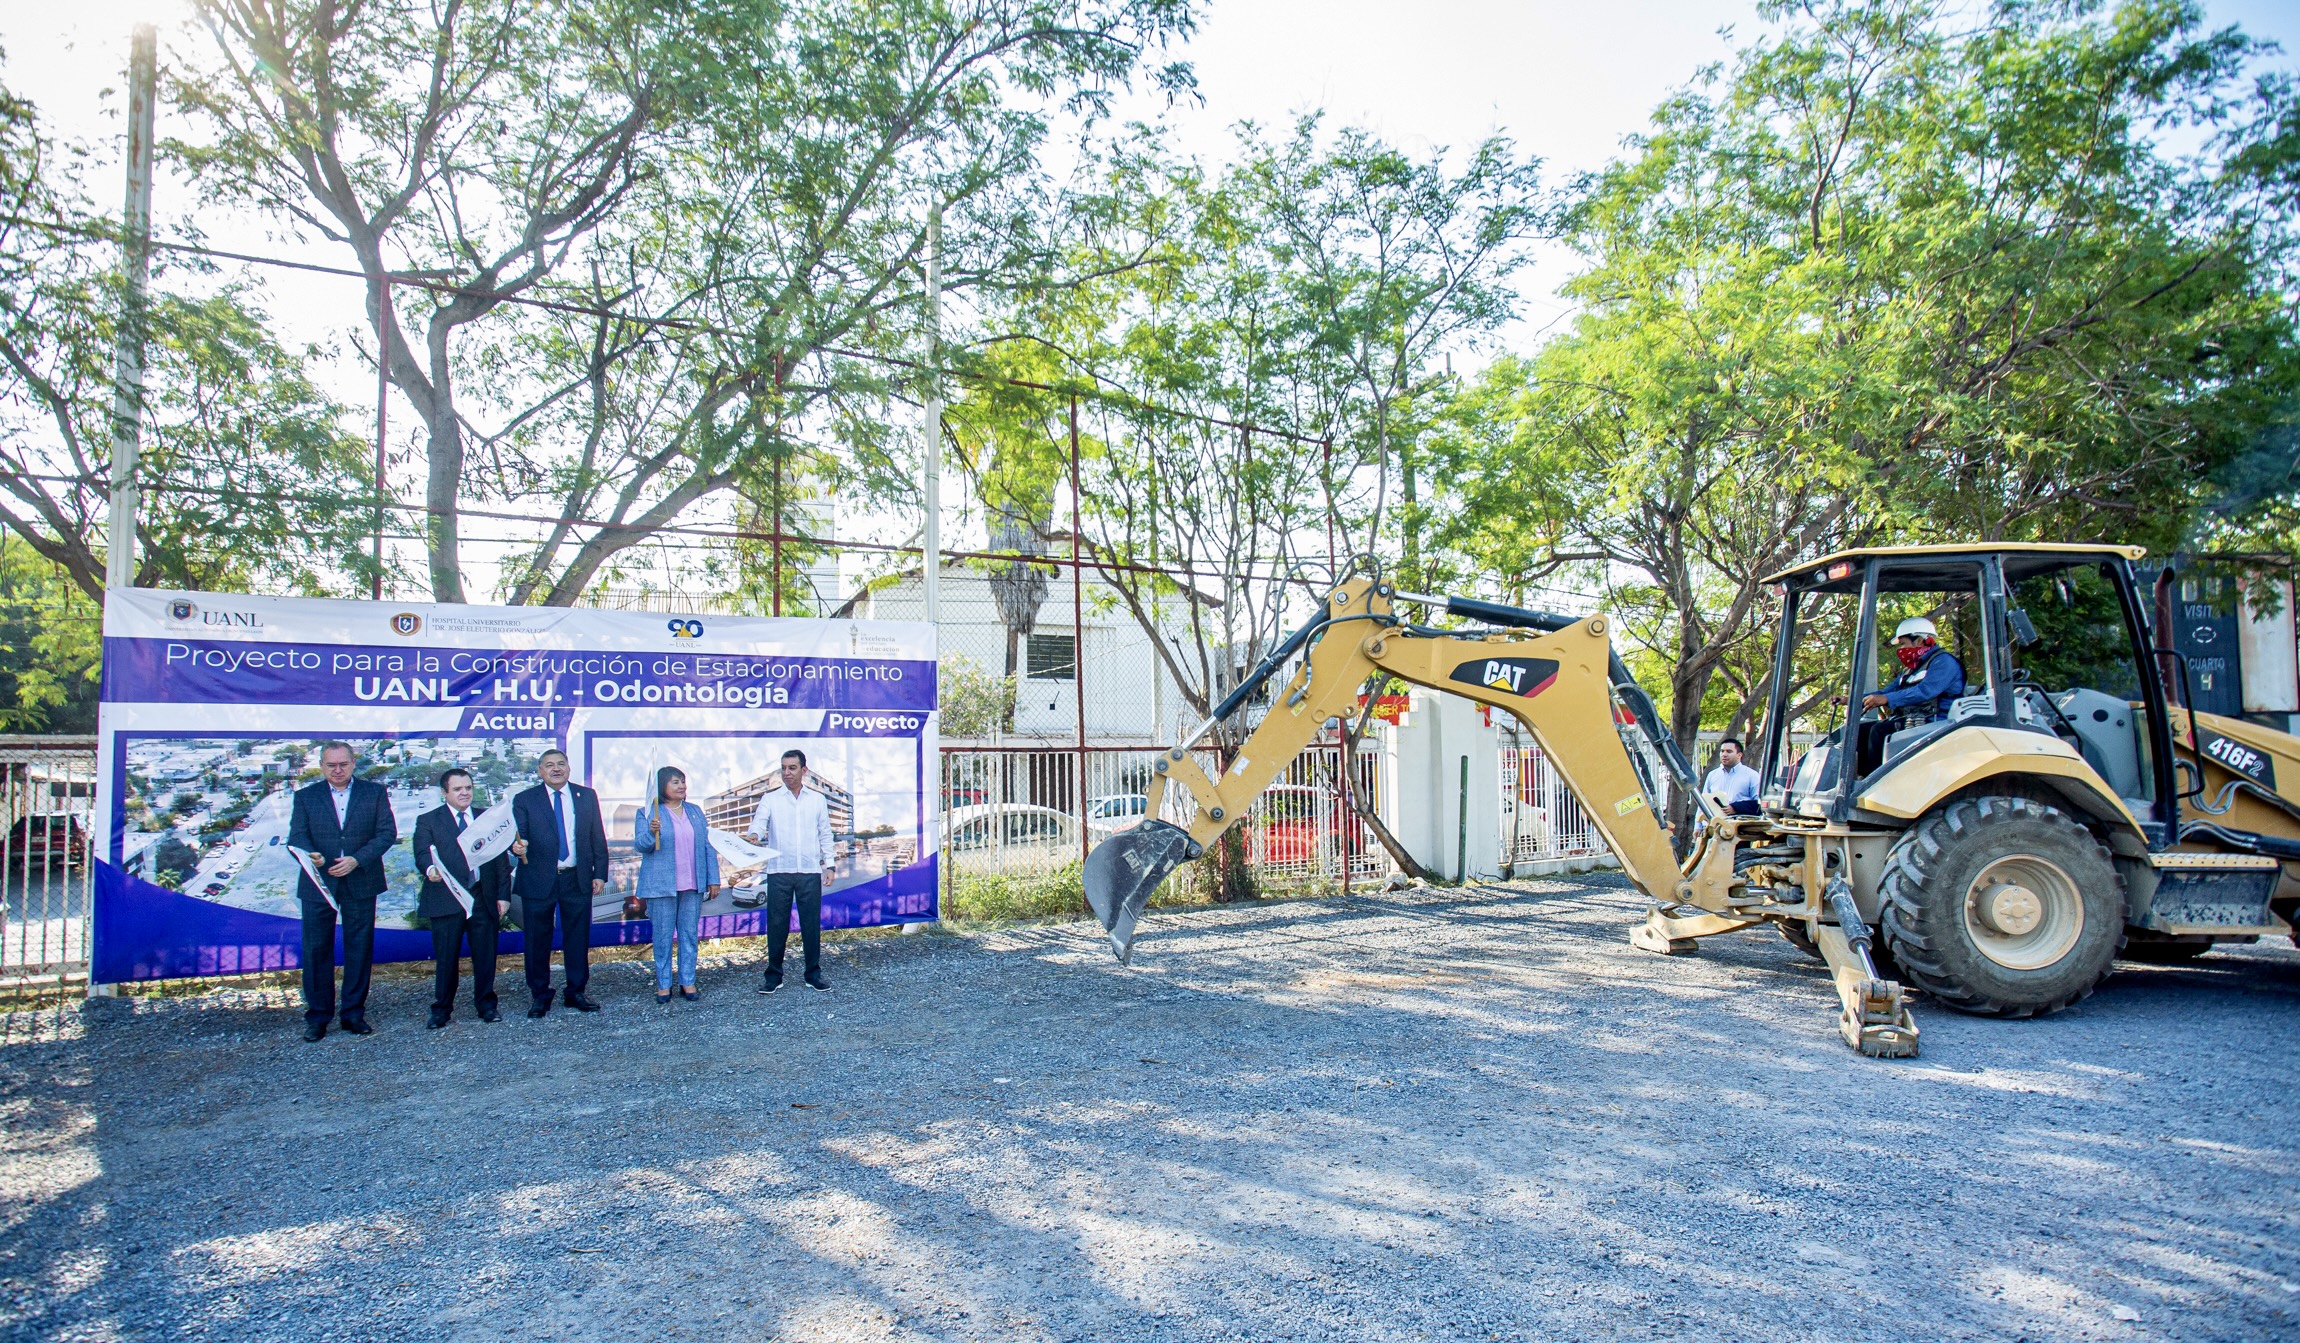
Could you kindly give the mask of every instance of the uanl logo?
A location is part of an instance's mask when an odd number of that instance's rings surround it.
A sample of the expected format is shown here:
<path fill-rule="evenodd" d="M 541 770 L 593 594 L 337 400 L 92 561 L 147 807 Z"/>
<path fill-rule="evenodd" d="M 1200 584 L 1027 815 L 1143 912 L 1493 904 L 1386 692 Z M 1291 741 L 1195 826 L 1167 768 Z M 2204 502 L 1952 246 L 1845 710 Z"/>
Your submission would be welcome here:
<path fill-rule="evenodd" d="M 1453 681 L 1526 698 L 1538 695 L 1555 682 L 1559 666 L 1555 660 L 1535 658 L 1498 658 L 1474 660 L 1461 664 L 1449 678 Z"/>
<path fill-rule="evenodd" d="M 703 623 L 695 618 L 674 618 L 667 621 L 667 627 L 673 638 L 686 639 L 700 638 L 704 631 Z"/>
<path fill-rule="evenodd" d="M 264 622 L 256 612 L 205 609 L 188 599 L 177 598 L 169 601 L 166 611 L 169 621 L 184 623 L 196 623 L 207 626 L 225 626 L 243 628 L 262 628 Z"/>
<path fill-rule="evenodd" d="M 423 619 L 420 614 L 411 612 L 402 612 L 394 615 L 389 622 L 394 633 L 404 637 L 411 637 L 419 633 L 423 626 Z"/>

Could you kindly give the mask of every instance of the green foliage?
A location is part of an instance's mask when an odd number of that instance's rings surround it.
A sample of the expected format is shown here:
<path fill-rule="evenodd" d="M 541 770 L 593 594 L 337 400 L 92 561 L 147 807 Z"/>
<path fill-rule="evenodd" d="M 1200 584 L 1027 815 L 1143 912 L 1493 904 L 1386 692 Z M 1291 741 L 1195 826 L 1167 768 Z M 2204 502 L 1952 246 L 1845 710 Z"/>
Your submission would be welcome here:
<path fill-rule="evenodd" d="M 2290 85 L 2242 83 L 2254 46 L 2234 30 L 2207 32 L 2189 4 L 2005 5 L 1973 17 L 1906 0 L 1766 9 L 1786 26 L 1663 107 L 1631 156 L 1592 179 L 1566 222 L 1588 266 L 1566 289 L 1582 306 L 1570 330 L 1529 359 L 1500 361 L 1449 406 L 1436 450 L 1448 488 L 1444 541 L 1469 564 L 1520 588 L 1554 580 L 1603 592 L 1666 674 L 1671 727 L 1683 742 L 1704 725 L 1741 729 L 1769 690 L 1766 573 L 1842 545 L 1950 540 L 2120 540 L 2166 547 L 2193 527 L 2205 477 L 2269 431 L 2300 385 L 2291 324 Z M 2181 125 L 2220 126 L 2207 154 L 2177 159 L 2158 146 Z"/>
<path fill-rule="evenodd" d="M 1244 827 L 1232 826 L 1221 834 L 1200 860 L 1189 866 L 1187 886 L 1199 899 L 1214 903 L 1234 903 L 1262 898 L 1263 886 L 1247 855 Z"/>
<path fill-rule="evenodd" d="M 939 727 L 944 738 L 974 738 L 990 736 L 1012 725 L 1018 686 L 1016 677 L 988 672 L 962 653 L 945 657 L 938 666 Z"/>
<path fill-rule="evenodd" d="M 1082 917 L 1086 911 L 1080 863 L 1073 863 L 1046 873 L 1027 875 L 983 875 L 954 872 L 947 878 L 942 904 L 942 917 L 947 920 L 997 920 Z"/>
<path fill-rule="evenodd" d="M 101 608 L 57 567 L 17 536 L 0 534 L 0 732 L 92 734 L 96 728 L 100 665 Z"/>
<path fill-rule="evenodd" d="M 1299 614 L 1287 607 L 1302 589 L 1270 583 L 1271 574 L 1329 575 L 1355 554 L 1402 545 L 1418 555 L 1414 439 L 1447 349 L 1489 336 L 1512 312 L 1511 278 L 1540 222 L 1533 165 L 1498 137 L 1463 155 L 1412 156 L 1359 129 L 1328 132 L 1313 115 L 1276 137 L 1245 127 L 1235 161 L 1218 171 L 1175 156 L 1147 129 L 1093 159 L 1091 187 L 1070 202 L 1083 227 L 1063 270 L 1084 282 L 1036 287 L 1016 296 L 1005 325 L 1033 334 L 977 355 L 969 370 L 1050 387 L 1078 387 L 1085 540 L 1116 603 L 1139 623 L 1193 709 L 1205 711 Z M 987 510 L 1037 517 L 1047 490 L 1067 472 L 1070 426 L 1068 395 L 972 383 L 949 415 L 960 458 Z M 1281 435 L 1245 431 L 1242 423 L 1282 428 Z"/>
<path fill-rule="evenodd" d="M 233 590 L 255 587 L 317 593 L 363 586 L 371 567 L 359 544 L 374 518 L 366 445 L 341 429 L 347 411 L 319 390 L 306 371 L 314 352 L 289 349 L 269 336 L 263 315 L 237 285 L 206 283 L 199 294 L 166 290 L 177 274 L 162 267 L 143 315 L 145 377 L 138 480 L 146 486 L 139 512 L 137 585 Z M 42 138 L 29 105 L 0 91 L 0 482 L 8 497 L 0 522 L 92 598 L 102 592 L 114 422 L 115 348 L 124 323 L 132 321 L 114 247 L 25 222 L 83 213 L 66 152 Z"/>
<path fill-rule="evenodd" d="M 568 604 L 613 571 L 616 558 L 708 497 L 734 491 L 744 522 L 765 524 L 794 504 L 849 488 L 888 503 L 915 504 L 916 444 L 886 407 L 909 389 L 883 357 L 916 358 L 925 207 L 938 201 L 948 221 L 947 287 L 955 293 L 1023 285 L 1050 265 L 1043 152 L 1054 116 L 1103 114 L 1113 93 L 1138 77 L 1178 93 L 1190 86 L 1187 66 L 1153 62 L 1196 22 L 1190 0 L 837 0 L 799 5 L 760 0 L 666 6 L 628 0 L 359 5 L 202 0 L 218 44 L 213 59 L 179 74 L 174 95 L 210 133 L 170 149 L 220 191 L 345 245 L 368 278 L 361 316 L 386 347 L 385 367 L 424 427 L 431 585 L 439 600 L 461 600 L 460 514 L 470 501 L 500 499 L 613 526 L 552 525 L 507 567 L 506 599 Z M 778 579 L 747 540 L 735 547 L 741 600 L 762 607 Z M 452 292 L 387 287 L 386 272 L 403 267 L 454 277 Z M 456 399 L 475 393 L 495 409 L 480 429 Z M 675 317 L 658 325 L 584 311 L 606 307 Z M 556 299 L 572 309 L 506 309 L 512 297 Z"/>

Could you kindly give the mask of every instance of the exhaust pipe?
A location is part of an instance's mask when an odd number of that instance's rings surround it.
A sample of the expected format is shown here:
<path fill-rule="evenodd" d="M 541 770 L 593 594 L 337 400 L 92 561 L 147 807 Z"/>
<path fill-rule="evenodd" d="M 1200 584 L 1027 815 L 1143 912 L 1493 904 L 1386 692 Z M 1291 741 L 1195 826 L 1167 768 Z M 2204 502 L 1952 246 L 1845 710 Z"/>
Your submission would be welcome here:
<path fill-rule="evenodd" d="M 1183 829 L 1161 820 L 1149 820 L 1131 829 L 1105 838 L 1091 850 L 1084 864 L 1083 883 L 1088 904 L 1109 934 L 1111 945 L 1121 964 L 1129 963 L 1136 923 L 1156 889 L 1177 866 L 1200 857 L 1204 849 Z"/>

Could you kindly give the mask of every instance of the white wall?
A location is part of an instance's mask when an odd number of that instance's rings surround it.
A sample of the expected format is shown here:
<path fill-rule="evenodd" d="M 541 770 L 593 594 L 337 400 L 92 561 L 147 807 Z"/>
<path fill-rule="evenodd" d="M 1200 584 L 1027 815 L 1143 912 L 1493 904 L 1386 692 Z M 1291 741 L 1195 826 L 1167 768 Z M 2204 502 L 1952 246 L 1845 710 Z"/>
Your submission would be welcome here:
<path fill-rule="evenodd" d="M 1090 579 L 1084 586 L 1084 638 L 1079 660 L 1085 684 L 1087 730 L 1090 741 L 1163 744 L 1188 714 L 1180 691 L 1137 621 L 1124 608 L 1109 604 L 1109 589 Z M 944 569 L 940 585 L 940 648 L 942 657 L 962 654 L 993 675 L 1004 672 L 1008 638 L 987 576 L 971 568 L 952 566 Z M 1026 649 L 1018 661 L 1016 735 L 1074 739 L 1077 731 L 1077 681 L 1028 678 Z M 923 586 L 914 576 L 865 595 L 857 605 L 856 616 L 869 619 L 923 620 Z M 1073 634 L 1073 595 L 1067 573 L 1051 580 L 1036 631 L 1053 635 Z"/>
<path fill-rule="evenodd" d="M 1499 878 L 1500 779 L 1500 729 L 1480 724 L 1479 705 L 1460 697 L 1417 688 L 1411 691 L 1409 708 L 1396 729 L 1386 734 L 1384 769 L 1392 830 L 1411 855 L 1447 880 L 1461 875 L 1457 859 L 1462 833 L 1462 761 L 1468 759 L 1466 860 L 1470 878 Z"/>
<path fill-rule="evenodd" d="M 2300 656 L 2296 656 L 2293 584 L 2289 579 L 2247 575 L 2238 628 L 2243 709 L 2249 713 L 2292 713 L 2300 710 Z M 2275 613 L 2265 614 L 2251 598 L 2252 583 L 2266 581 L 2275 593 Z"/>

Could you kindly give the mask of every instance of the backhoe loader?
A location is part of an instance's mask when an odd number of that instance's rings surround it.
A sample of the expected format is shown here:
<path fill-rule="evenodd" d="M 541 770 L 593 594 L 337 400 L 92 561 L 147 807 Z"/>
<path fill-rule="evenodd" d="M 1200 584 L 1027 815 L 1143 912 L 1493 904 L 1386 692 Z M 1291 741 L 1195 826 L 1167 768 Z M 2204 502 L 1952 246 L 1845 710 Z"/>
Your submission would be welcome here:
<path fill-rule="evenodd" d="M 1508 711 L 1530 732 L 1653 907 L 1630 941 L 1657 954 L 1691 953 L 1702 937 L 1769 924 L 1829 967 L 1839 999 L 1842 1038 L 1867 1056 L 1914 1057 L 1920 1044 L 1908 988 L 1959 1011 L 2014 1017 L 2052 1012 L 2090 993 L 2120 954 L 2177 960 L 2222 941 L 2293 935 L 2300 887 L 2300 738 L 2252 722 L 2189 712 L 2185 660 L 2153 644 L 2133 546 L 1997 545 L 1867 549 L 1833 554 L 1767 578 L 1781 599 L 1764 733 L 1753 756 L 1762 781 L 1759 815 L 1738 815 L 1700 795 L 1693 768 L 1611 646 L 1605 615 L 1570 617 L 1480 600 L 1404 592 L 1363 571 L 1330 590 L 1317 614 L 1250 673 L 1188 738 L 1159 756 L 1144 825 L 1102 841 L 1086 860 L 1086 896 L 1124 962 L 1151 894 L 1178 865 L 1201 856 L 1328 721 L 1354 708 L 1362 685 L 1381 673 Z M 1890 657 L 1879 634 L 1917 613 L 1937 621 L 1967 671 L 1964 692 L 1928 722 L 1889 721 L 1861 706 Z M 1274 684 L 1263 718 L 1214 778 L 1190 749 Z M 1677 844 L 1658 802 L 1667 786 L 1694 798 L 1692 833 Z M 1443 629 L 1407 618 L 1411 608 L 1475 623 Z"/>

